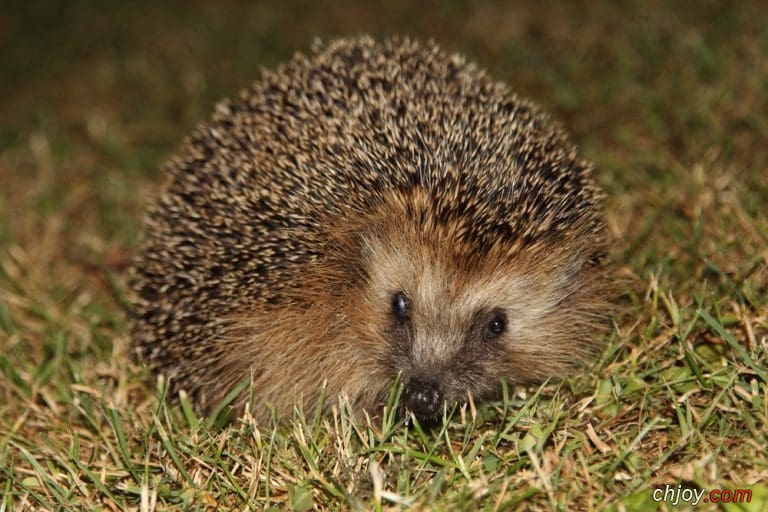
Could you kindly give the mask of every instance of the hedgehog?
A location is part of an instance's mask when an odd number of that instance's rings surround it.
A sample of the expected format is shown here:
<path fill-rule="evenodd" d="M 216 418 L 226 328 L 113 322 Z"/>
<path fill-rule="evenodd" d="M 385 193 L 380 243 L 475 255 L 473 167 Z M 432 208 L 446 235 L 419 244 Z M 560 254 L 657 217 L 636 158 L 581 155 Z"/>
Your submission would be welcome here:
<path fill-rule="evenodd" d="M 167 377 L 173 397 L 183 390 L 201 411 L 210 411 L 243 382 L 249 383 L 232 403 L 262 421 L 288 416 L 296 406 L 330 408 L 343 398 L 353 410 L 377 415 L 398 385 L 403 415 L 427 421 L 441 416 L 448 407 L 499 397 L 504 385 L 534 384 L 581 368 L 601 349 L 609 302 L 603 194 L 594 182 L 592 165 L 580 157 L 563 131 L 538 108 L 461 56 L 445 52 L 435 44 L 400 37 L 379 41 L 362 37 L 315 44 L 309 56 L 300 53 L 273 71 L 262 71 L 262 77 L 236 99 L 219 102 L 209 120 L 199 126 L 167 165 L 165 189 L 146 215 L 143 243 L 132 267 L 132 336 L 138 356 L 150 369 Z"/>

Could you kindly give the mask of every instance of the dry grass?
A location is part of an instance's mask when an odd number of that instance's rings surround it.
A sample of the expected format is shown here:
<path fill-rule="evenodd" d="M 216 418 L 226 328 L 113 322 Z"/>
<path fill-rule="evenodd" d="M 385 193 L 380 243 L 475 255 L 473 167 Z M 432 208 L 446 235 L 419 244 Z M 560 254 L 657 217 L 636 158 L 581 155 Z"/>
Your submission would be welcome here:
<path fill-rule="evenodd" d="M 675 2 L 569 3 L 560 6 L 538 2 L 452 2 L 414 7 L 398 1 L 373 9 L 353 2 L 276 5 L 179 3 L 175 5 L 67 2 L 55 7 L 33 0 L 0 15 L 0 386 L 0 510 L 112 510 L 395 509 L 456 510 L 558 509 L 667 510 L 671 505 L 653 502 L 653 490 L 668 484 L 694 489 L 752 489 L 751 504 L 700 504 L 701 509 L 768 510 L 768 138 L 768 9 L 760 3 Z M 505 401 L 463 411 L 435 431 L 407 428 L 388 418 L 369 424 L 353 421 L 344 408 L 324 418 L 309 410 L 284 427 L 256 425 L 246 417 L 224 428 L 216 418 L 198 418 L 185 407 L 167 407 L 145 372 L 130 361 L 124 311 L 124 270 L 137 239 L 141 210 L 160 184 L 159 164 L 218 98 L 255 79 L 259 65 L 273 65 L 321 34 L 408 33 L 437 40 L 470 55 L 555 114 L 598 166 L 606 190 L 616 266 L 626 290 L 609 348 L 593 372 L 536 389 L 516 390 Z"/>

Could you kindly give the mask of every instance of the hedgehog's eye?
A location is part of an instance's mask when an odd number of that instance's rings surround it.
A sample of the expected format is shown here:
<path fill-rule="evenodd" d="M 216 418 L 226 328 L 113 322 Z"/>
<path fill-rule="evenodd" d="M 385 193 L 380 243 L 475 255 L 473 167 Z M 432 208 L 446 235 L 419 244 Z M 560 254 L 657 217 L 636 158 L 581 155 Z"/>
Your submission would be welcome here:
<path fill-rule="evenodd" d="M 487 324 L 486 328 L 489 334 L 496 336 L 502 333 L 505 329 L 507 324 L 506 315 L 501 312 L 496 312 L 491 318 Z"/>
<path fill-rule="evenodd" d="M 403 321 L 407 320 L 410 316 L 410 304 L 405 296 L 402 292 L 398 292 L 393 295 L 391 304 L 392 312 L 397 318 L 399 321 Z"/>

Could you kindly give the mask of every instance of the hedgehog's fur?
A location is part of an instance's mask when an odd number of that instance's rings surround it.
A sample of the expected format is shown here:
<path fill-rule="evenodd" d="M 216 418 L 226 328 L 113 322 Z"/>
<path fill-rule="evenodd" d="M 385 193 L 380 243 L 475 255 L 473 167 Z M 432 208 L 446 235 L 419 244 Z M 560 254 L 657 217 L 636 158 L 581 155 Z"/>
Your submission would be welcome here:
<path fill-rule="evenodd" d="M 581 159 L 560 129 L 549 124 L 538 109 L 460 57 L 403 38 L 378 43 L 366 38 L 332 42 L 309 57 L 299 55 L 240 95 L 240 100 L 220 103 L 210 121 L 198 128 L 169 166 L 170 182 L 147 220 L 145 242 L 133 269 L 133 335 L 139 353 L 150 367 L 169 376 L 173 391 L 185 389 L 202 409 L 212 407 L 243 379 L 252 378 L 251 393 L 243 392 L 240 405 L 250 396 L 256 418 L 289 414 L 297 400 L 312 408 L 323 393 L 328 405 L 344 394 L 358 410 L 377 411 L 399 374 L 407 400 L 419 416 L 437 415 L 441 405 L 494 396 L 502 382 L 523 383 L 563 375 L 599 348 L 595 332 L 605 323 L 607 280 L 603 256 L 606 241 L 600 194 L 592 182 L 590 165 Z"/>

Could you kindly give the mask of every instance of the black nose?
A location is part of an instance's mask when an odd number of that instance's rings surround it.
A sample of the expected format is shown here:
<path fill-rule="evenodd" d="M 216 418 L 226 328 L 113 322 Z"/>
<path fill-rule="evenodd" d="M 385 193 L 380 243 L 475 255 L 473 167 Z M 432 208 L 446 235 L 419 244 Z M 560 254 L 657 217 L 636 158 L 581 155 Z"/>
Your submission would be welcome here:
<path fill-rule="evenodd" d="M 413 379 L 405 386 L 402 399 L 403 405 L 406 409 L 412 412 L 419 418 L 433 418 L 437 417 L 443 402 L 443 397 L 436 382 Z"/>

